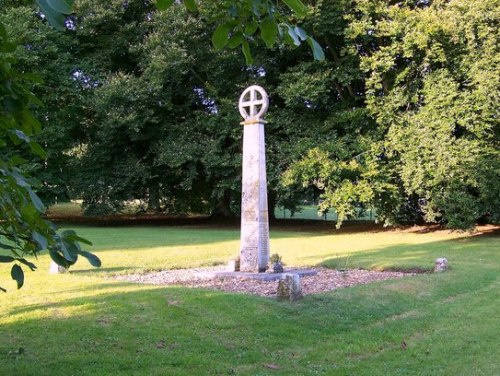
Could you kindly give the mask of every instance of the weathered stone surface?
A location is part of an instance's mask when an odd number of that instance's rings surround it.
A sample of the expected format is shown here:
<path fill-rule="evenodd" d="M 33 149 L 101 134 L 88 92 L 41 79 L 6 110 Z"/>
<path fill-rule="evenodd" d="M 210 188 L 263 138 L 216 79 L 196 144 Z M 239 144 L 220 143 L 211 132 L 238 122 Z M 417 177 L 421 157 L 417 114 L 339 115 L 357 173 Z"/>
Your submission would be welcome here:
<path fill-rule="evenodd" d="M 236 272 L 240 271 L 240 260 L 238 259 L 232 259 L 234 260 L 229 260 L 227 270 L 230 272 Z"/>
<path fill-rule="evenodd" d="M 285 274 L 285 278 L 279 281 L 278 286 L 277 292 L 277 296 L 278 300 L 284 300 L 295 301 L 301 299 L 303 296 L 300 281 L 300 276 L 297 274 Z"/>
<path fill-rule="evenodd" d="M 281 273 L 269 273 L 271 272 L 262 273 L 234 272 L 223 271 L 211 272 L 202 272 L 196 273 L 196 277 L 201 278 L 213 278 L 236 279 L 246 280 L 269 281 L 277 281 L 285 278 L 286 274 L 296 274 L 301 277 L 308 276 L 312 276 L 317 274 L 317 270 L 311 269 L 290 269 L 285 272 Z"/>
<path fill-rule="evenodd" d="M 437 258 L 435 261 L 435 266 L 434 271 L 437 272 L 442 272 L 447 270 L 448 268 L 448 260 L 445 258 Z"/>
<path fill-rule="evenodd" d="M 59 265 L 53 261 L 52 261 L 50 265 L 49 272 L 51 274 L 63 274 L 68 272 L 70 270 L 60 265 Z"/>
<path fill-rule="evenodd" d="M 267 95 L 263 89 L 257 86 L 252 86 L 245 90 L 240 98 L 239 105 L 240 112 L 244 119 L 243 147 L 242 176 L 241 233 L 240 260 L 240 270 L 244 272 L 265 272 L 267 268 L 269 259 L 269 228 L 267 194 L 267 186 L 264 128 L 265 122 L 262 118 L 267 110 L 268 104 Z"/>

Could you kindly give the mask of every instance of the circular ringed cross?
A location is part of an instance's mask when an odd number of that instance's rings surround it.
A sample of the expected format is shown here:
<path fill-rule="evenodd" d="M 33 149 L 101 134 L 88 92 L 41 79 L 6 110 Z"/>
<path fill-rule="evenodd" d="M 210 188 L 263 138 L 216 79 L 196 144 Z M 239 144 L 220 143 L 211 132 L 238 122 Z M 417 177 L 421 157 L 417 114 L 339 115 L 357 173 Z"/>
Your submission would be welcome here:
<path fill-rule="evenodd" d="M 239 111 L 241 115 L 245 120 L 256 119 L 260 119 L 264 116 L 268 109 L 269 105 L 269 101 L 268 96 L 265 90 L 261 87 L 256 85 L 252 85 L 245 90 L 240 97 L 239 102 Z"/>

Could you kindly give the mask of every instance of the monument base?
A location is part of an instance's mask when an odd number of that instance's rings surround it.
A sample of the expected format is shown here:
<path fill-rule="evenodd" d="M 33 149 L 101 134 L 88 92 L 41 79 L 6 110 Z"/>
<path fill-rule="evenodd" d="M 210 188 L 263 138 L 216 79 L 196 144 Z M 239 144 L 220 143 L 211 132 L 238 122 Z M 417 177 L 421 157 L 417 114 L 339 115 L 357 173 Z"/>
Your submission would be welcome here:
<path fill-rule="evenodd" d="M 309 269 L 290 269 L 285 271 L 282 273 L 271 273 L 267 272 L 263 273 L 239 272 L 228 271 L 224 272 L 203 272 L 199 273 L 199 277 L 210 278 L 230 278 L 247 280 L 250 279 L 264 281 L 275 281 L 279 280 L 284 279 L 286 275 L 293 275 L 295 274 L 301 277 L 306 276 L 311 276 L 317 274 L 317 270 Z"/>

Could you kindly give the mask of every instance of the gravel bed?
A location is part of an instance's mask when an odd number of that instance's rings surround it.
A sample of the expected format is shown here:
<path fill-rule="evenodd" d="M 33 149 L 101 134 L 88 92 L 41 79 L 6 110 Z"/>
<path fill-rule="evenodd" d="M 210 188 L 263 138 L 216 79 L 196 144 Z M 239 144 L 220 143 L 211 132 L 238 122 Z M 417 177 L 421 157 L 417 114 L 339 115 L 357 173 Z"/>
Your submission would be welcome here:
<path fill-rule="evenodd" d="M 221 272 L 226 270 L 224 266 L 219 267 L 169 270 L 145 274 L 135 274 L 117 277 L 118 279 L 133 282 L 158 285 L 179 285 L 196 288 L 206 288 L 234 292 L 238 292 L 270 297 L 276 296 L 278 281 L 264 281 L 248 279 L 213 277 L 213 272 Z M 377 281 L 400 278 L 407 276 L 415 275 L 415 273 L 391 272 L 383 272 L 363 270 L 351 270 L 341 271 L 324 268 L 312 268 L 317 271 L 317 275 L 301 277 L 302 291 L 304 295 L 321 293 L 360 284 L 365 284 Z"/>

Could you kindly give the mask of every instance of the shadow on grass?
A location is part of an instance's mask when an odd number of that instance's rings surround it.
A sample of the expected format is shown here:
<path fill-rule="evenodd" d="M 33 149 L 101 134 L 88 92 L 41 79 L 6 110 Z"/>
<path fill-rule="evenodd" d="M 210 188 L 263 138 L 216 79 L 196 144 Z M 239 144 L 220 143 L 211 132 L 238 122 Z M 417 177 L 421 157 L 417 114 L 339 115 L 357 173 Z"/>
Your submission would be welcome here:
<path fill-rule="evenodd" d="M 438 256 L 446 256 L 454 267 L 451 272 L 418 276 L 353 287 L 313 296 L 307 296 L 301 301 L 293 304 L 255 296 L 202 289 L 175 287 L 152 287 L 115 281 L 60 291 L 77 295 L 60 301 L 47 294 L 47 302 L 11 308 L 8 322 L 3 322 L 0 340 L 0 360 L 5 374 L 177 374 L 181 375 L 226 374 L 267 374 L 271 368 L 276 374 L 338 374 L 393 374 L 402 366 L 411 374 L 440 374 L 432 365 L 456 361 L 457 353 L 476 370 L 488 365 L 478 364 L 478 359 L 491 358 L 490 350 L 497 339 L 493 337 L 498 290 L 493 288 L 498 282 L 500 244 L 497 237 L 483 237 L 464 242 L 456 240 L 414 245 L 402 245 L 362 252 L 349 258 L 327 260 L 322 264 L 330 267 L 344 263 L 368 267 L 391 265 L 427 267 Z M 485 342 L 485 349 L 475 347 L 473 363 L 463 351 L 464 340 Z M 471 374 L 471 369 L 463 368 L 455 374 Z"/>
<path fill-rule="evenodd" d="M 387 374 L 389 368 L 371 369 L 373 361 L 378 359 L 390 365 L 389 372 L 400 366 L 409 367 L 431 365 L 428 345 L 437 346 L 442 343 L 452 350 L 444 354 L 452 357 L 457 345 L 434 335 L 434 331 L 446 322 L 449 332 L 461 332 L 467 317 L 447 320 L 454 306 L 441 304 L 443 300 L 462 293 L 465 301 L 479 302 L 476 293 L 484 290 L 491 281 L 491 274 L 474 280 L 470 274 L 461 275 L 460 288 L 454 288 L 456 277 L 450 274 L 416 277 L 361 286 L 308 297 L 297 303 L 281 303 L 271 299 L 247 295 L 176 287 L 154 287 L 137 286 L 136 290 L 121 292 L 105 290 L 122 286 L 130 289 L 131 285 L 116 282 L 91 286 L 103 292 L 90 296 L 81 296 L 54 303 L 25 306 L 11 312 L 12 323 L 2 325 L 0 340 L 0 358 L 3 372 L 11 374 L 61 375 L 70 374 L 166 374 L 193 375 L 216 374 L 268 374 L 270 369 L 279 374 L 314 374 L 320 367 L 326 375 L 343 368 L 346 374 L 353 373 L 351 367 L 361 366 L 368 370 L 363 374 Z M 401 342 L 405 340 L 417 351 L 401 351 Z M 424 374 L 436 374 L 423 367 Z M 480 303 L 488 302 L 488 296 L 483 296 Z M 17 355 L 12 351 L 21 348 L 23 352 Z"/>
<path fill-rule="evenodd" d="M 104 251 L 122 249 L 128 250 L 163 247 L 175 247 L 205 245 L 230 242 L 238 242 L 240 235 L 239 229 L 221 225 L 198 225 L 196 226 L 148 226 L 92 227 L 88 226 L 78 227 L 71 227 L 77 230 L 80 235 L 92 241 L 94 245 L 90 250 L 94 251 Z M 450 232 L 436 226 L 414 227 L 395 229 L 390 229 L 370 224 L 347 224 L 340 230 L 335 230 L 331 224 L 311 224 L 304 221 L 294 225 L 286 224 L 280 226 L 278 220 L 271 228 L 271 239 L 284 239 L 304 236 L 304 232 L 316 237 L 360 233 L 374 233 L 383 232 L 408 233 L 433 232 L 442 231 L 444 235 Z M 500 226 L 481 226 L 471 237 L 477 237 L 492 236 L 500 234 Z"/>

